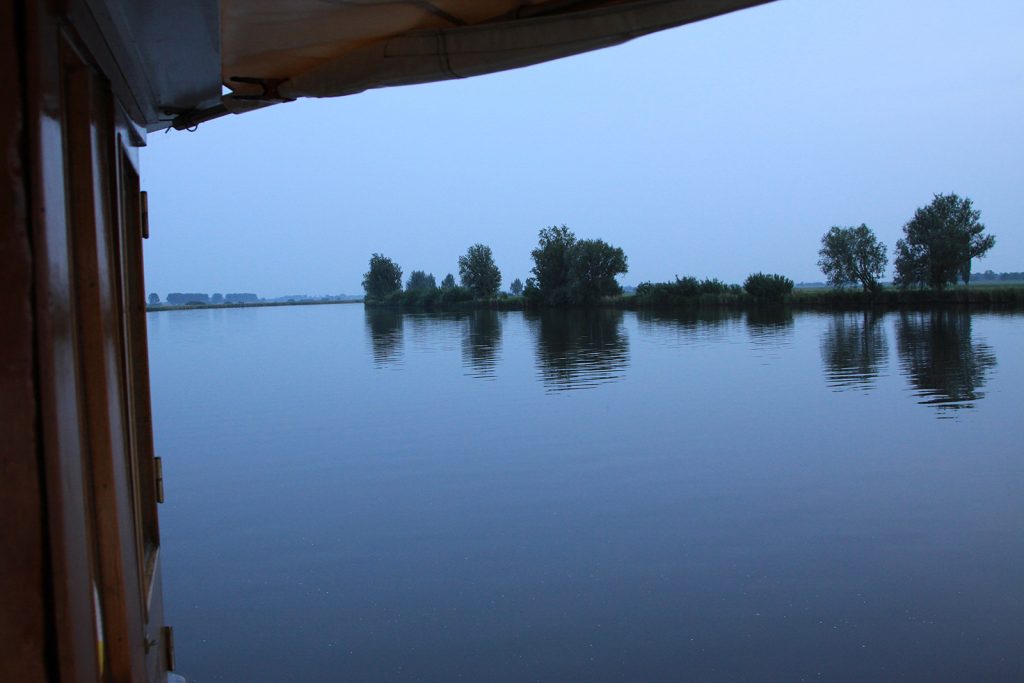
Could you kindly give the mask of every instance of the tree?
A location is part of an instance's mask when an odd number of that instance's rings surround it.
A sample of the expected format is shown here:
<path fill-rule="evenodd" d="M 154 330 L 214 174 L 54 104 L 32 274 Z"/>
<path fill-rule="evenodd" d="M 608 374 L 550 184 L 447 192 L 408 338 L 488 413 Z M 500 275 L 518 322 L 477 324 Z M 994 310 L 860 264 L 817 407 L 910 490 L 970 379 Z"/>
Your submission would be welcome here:
<path fill-rule="evenodd" d="M 443 279 L 441 283 L 441 288 L 446 290 L 450 290 L 455 288 L 456 284 L 454 277 L 451 273 L 448 273 Z"/>
<path fill-rule="evenodd" d="M 149 305 L 160 305 L 160 296 L 156 293 L 151 293 L 148 298 Z"/>
<path fill-rule="evenodd" d="M 458 259 L 460 277 L 462 284 L 466 287 L 478 298 L 487 298 L 495 296 L 500 286 L 501 280 L 500 269 L 494 264 L 491 248 L 482 244 L 476 244 L 469 247 L 466 254 Z"/>
<path fill-rule="evenodd" d="M 518 296 L 522 294 L 524 287 L 522 282 L 519 278 L 515 278 L 510 286 L 510 291 L 513 295 Z"/>
<path fill-rule="evenodd" d="M 535 264 L 531 271 L 535 275 L 532 279 L 540 298 L 552 305 L 564 305 L 570 301 L 570 285 L 572 257 L 572 250 L 576 242 L 576 237 L 566 225 L 560 227 L 550 226 L 539 231 L 539 246 L 530 252 Z"/>
<path fill-rule="evenodd" d="M 393 260 L 375 252 L 371 257 L 369 263 L 369 270 L 363 276 L 362 285 L 368 298 L 379 299 L 384 297 L 393 292 L 401 290 L 402 284 L 402 270 Z"/>
<path fill-rule="evenodd" d="M 628 271 L 626 256 L 621 248 L 614 247 L 599 239 L 577 241 L 571 249 L 570 268 L 570 279 L 573 303 L 586 304 L 591 303 L 603 297 L 621 293 L 621 289 L 615 277 Z"/>
<path fill-rule="evenodd" d="M 850 284 L 860 284 L 864 291 L 877 289 L 879 278 L 883 275 L 887 260 L 885 245 L 878 241 L 872 230 L 865 223 L 857 227 L 843 227 L 833 226 L 822 238 L 818 264 L 830 284 L 837 288 Z"/>
<path fill-rule="evenodd" d="M 211 298 L 211 303 L 220 304 L 224 302 L 224 296 L 220 293 L 214 293 Z"/>
<path fill-rule="evenodd" d="M 406 284 L 406 291 L 431 291 L 436 289 L 436 283 L 433 274 L 428 274 L 423 271 L 417 271 L 412 272 Z"/>
<path fill-rule="evenodd" d="M 983 234 L 986 227 L 980 222 L 980 211 L 974 209 L 971 200 L 954 195 L 937 194 L 928 206 L 917 209 L 914 216 L 903 228 L 904 236 L 896 244 L 895 281 L 904 288 L 916 284 L 925 284 L 939 290 L 961 278 L 968 283 L 970 275 L 971 260 L 985 255 L 995 245 L 995 236 Z"/>
<path fill-rule="evenodd" d="M 617 275 L 627 272 L 627 259 L 622 249 L 612 246 L 600 239 L 578 240 L 567 226 L 543 228 L 539 233 L 539 245 L 530 253 L 535 263 L 531 271 L 534 277 L 528 279 L 524 291 L 528 300 L 552 306 L 563 306 L 573 304 L 589 304 L 602 297 L 620 293 L 621 289 L 615 279 Z"/>

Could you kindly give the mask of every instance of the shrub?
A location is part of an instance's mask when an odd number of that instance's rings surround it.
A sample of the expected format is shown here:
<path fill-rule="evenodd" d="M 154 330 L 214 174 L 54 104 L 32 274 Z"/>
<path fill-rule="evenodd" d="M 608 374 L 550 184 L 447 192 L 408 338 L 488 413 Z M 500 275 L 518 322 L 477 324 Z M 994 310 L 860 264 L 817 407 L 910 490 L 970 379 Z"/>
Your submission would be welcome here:
<path fill-rule="evenodd" d="M 758 272 L 750 275 L 746 278 L 743 287 L 750 296 L 759 301 L 766 302 L 778 302 L 791 293 L 794 285 L 793 281 L 781 275 L 775 274 L 766 274 Z"/>

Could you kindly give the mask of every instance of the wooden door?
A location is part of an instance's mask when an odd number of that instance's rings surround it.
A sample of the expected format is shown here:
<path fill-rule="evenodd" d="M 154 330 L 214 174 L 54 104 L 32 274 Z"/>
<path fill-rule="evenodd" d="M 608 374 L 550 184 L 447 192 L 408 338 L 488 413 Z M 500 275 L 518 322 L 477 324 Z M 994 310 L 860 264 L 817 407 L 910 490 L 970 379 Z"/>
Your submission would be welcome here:
<path fill-rule="evenodd" d="M 0 620 L 0 679 L 62 681 L 163 682 L 172 663 L 170 633 L 163 625 L 157 504 L 161 488 L 152 445 L 142 263 L 144 220 L 135 143 L 141 139 L 111 93 L 108 76 L 96 65 L 57 2 L 22 0 L 3 16 L 16 26 L 18 53 L 0 55 L 16 76 L 0 125 L 8 163 L 4 167 L 0 209 L 7 222 L 0 233 L 10 288 L 0 300 L 5 317 L 18 326 L 5 328 L 0 349 L 4 351 L 3 387 L 22 400 L 4 426 L 11 439 L 1 462 L 3 510 L 13 533 L 0 534 L 0 550 L 19 561 L 0 567 L 3 589 L 19 593 L 4 605 L 16 618 Z"/>

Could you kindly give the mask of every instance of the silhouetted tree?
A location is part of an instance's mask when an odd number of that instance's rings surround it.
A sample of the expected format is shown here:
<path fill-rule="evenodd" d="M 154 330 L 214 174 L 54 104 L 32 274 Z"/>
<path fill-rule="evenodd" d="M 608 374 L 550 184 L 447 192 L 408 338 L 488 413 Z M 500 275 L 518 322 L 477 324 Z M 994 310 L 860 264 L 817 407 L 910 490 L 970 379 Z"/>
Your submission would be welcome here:
<path fill-rule="evenodd" d="M 219 304 L 224 302 L 224 298 L 223 294 L 219 293 L 214 293 L 211 298 L 211 303 Z"/>
<path fill-rule="evenodd" d="M 433 274 L 428 274 L 423 271 L 417 271 L 412 272 L 406 284 L 406 291 L 431 291 L 436 289 L 436 283 Z"/>
<path fill-rule="evenodd" d="M 523 293 L 523 283 L 519 278 L 515 278 L 512 282 L 510 286 L 510 291 L 513 295 L 518 296 Z"/>
<path fill-rule="evenodd" d="M 149 305 L 156 305 L 160 304 L 160 296 L 156 293 L 150 293 L 148 299 Z"/>
<path fill-rule="evenodd" d="M 589 304 L 603 297 L 621 293 L 621 288 L 615 279 L 617 275 L 625 273 L 628 269 L 626 256 L 621 248 L 614 247 L 599 239 L 578 240 L 571 249 L 570 270 L 570 280 L 573 303 Z"/>
<path fill-rule="evenodd" d="M 458 260 L 461 283 L 472 292 L 476 298 L 490 298 L 497 294 L 501 281 L 500 271 L 494 262 L 490 247 L 482 244 L 475 244 L 468 248 L 467 253 Z"/>
<path fill-rule="evenodd" d="M 553 226 L 540 230 L 538 247 L 530 251 L 535 265 L 531 270 L 534 277 L 527 280 L 527 292 L 532 293 L 549 305 L 564 305 L 569 303 L 571 298 L 570 284 L 572 260 L 572 250 L 577 238 L 567 226 L 563 225 L 559 227 Z"/>
<path fill-rule="evenodd" d="M 834 287 L 860 283 L 864 291 L 873 290 L 878 287 L 878 279 L 883 275 L 887 260 L 885 245 L 878 241 L 871 229 L 865 223 L 857 227 L 832 227 L 822 238 L 818 264 L 830 284 Z"/>
<path fill-rule="evenodd" d="M 371 257 L 369 263 L 369 270 L 364 274 L 362 284 L 368 298 L 380 299 L 393 292 L 400 291 L 402 286 L 402 270 L 393 260 L 375 252 Z"/>
<path fill-rule="evenodd" d="M 983 234 L 986 227 L 980 222 L 980 211 L 974 209 L 971 200 L 954 195 L 937 194 L 929 206 L 917 209 L 914 216 L 903 228 L 904 236 L 896 245 L 895 282 L 903 287 L 926 284 L 941 291 L 948 284 L 955 284 L 960 277 L 969 282 L 971 260 L 985 255 L 995 244 L 995 236 Z"/>
<path fill-rule="evenodd" d="M 453 274 L 449 273 L 443 278 L 441 284 L 441 288 L 447 290 L 455 288 L 456 282 Z"/>

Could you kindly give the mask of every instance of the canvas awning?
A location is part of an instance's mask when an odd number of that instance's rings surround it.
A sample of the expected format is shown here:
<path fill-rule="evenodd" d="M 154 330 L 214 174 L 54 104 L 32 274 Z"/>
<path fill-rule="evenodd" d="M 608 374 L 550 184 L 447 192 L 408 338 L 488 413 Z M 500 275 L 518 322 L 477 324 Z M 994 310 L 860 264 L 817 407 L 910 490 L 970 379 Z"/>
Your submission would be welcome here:
<path fill-rule="evenodd" d="M 231 91 L 218 106 L 181 115 L 173 124 L 182 129 L 228 112 L 237 113 L 303 97 L 333 97 L 358 93 L 368 89 L 468 77 L 517 68 L 626 42 L 632 38 L 772 1 L 757 0 L 221 0 L 221 77 Z"/>

